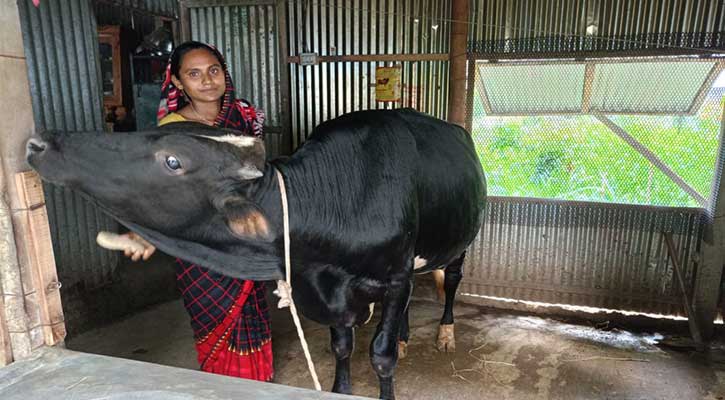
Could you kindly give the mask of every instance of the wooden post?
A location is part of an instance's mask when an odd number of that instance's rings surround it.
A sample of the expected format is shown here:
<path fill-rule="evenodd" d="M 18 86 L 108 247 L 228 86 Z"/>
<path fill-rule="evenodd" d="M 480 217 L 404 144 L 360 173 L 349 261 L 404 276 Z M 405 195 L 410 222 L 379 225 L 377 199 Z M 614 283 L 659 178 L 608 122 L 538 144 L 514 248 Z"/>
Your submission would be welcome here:
<path fill-rule="evenodd" d="M 28 258 L 29 275 L 32 282 L 33 291 L 25 294 L 26 308 L 37 308 L 39 312 L 39 323 L 42 330 L 45 345 L 51 346 L 63 341 L 66 334 L 60 294 L 60 285 L 58 281 L 49 225 L 41 181 L 37 173 L 31 171 L 16 173 L 15 178 L 21 209 L 20 225 L 17 229 L 23 238 L 17 242 L 17 246 L 24 246 L 23 252 Z"/>
<path fill-rule="evenodd" d="M 31 91 L 28 80 L 28 69 L 21 27 L 23 12 L 28 7 L 20 2 L 7 2 L 0 2 L 0 12 L 3 22 L 0 26 L 0 35 L 3 39 L 3 48 L 0 52 L 0 67 L 3 77 L 0 81 L 0 91 L 3 95 L 0 101 L 0 177 L 0 365 L 30 357 L 33 347 L 33 339 L 28 328 L 29 312 L 25 302 L 22 272 L 19 256 L 13 209 L 18 208 L 15 202 L 14 173 L 18 171 L 19 165 L 24 162 L 22 149 L 24 141 L 33 129 L 33 120 Z"/>
<path fill-rule="evenodd" d="M 0 367 L 4 366 L 8 364 L 13 361 L 12 355 L 12 351 L 8 329 L 6 321 L 5 311 L 5 307 L 3 299 L 2 293 L 0 293 Z"/>
<path fill-rule="evenodd" d="M 0 201 L 0 278 L 0 293 L 2 297 L 1 302 L 3 309 L 0 315 L 5 332 L 1 334 L 5 343 L 3 347 L 3 362 L 7 363 L 29 357 L 34 347 L 33 338 L 29 324 L 30 319 L 38 314 L 36 308 L 29 307 L 26 301 L 25 293 L 30 290 L 25 290 L 23 269 L 20 264 L 16 238 L 14 218 L 4 196 Z M 3 179 L 1 184 L 3 194 L 10 192 Z M 35 347 L 39 347 L 44 343 L 41 337 L 39 343 Z M 5 175 L 3 170 L 0 174 Z"/>
<path fill-rule="evenodd" d="M 176 38 L 181 40 L 177 42 L 176 41 L 175 46 L 179 45 L 182 42 L 191 40 L 191 34 L 190 19 L 189 10 L 188 6 L 184 0 L 180 0 L 178 3 L 179 11 L 179 18 L 180 38 Z"/>
<path fill-rule="evenodd" d="M 466 101 L 467 97 L 466 90 L 467 46 L 469 7 L 469 0 L 452 0 L 452 24 L 450 46 L 449 90 L 448 105 L 448 121 L 461 126 L 465 126 L 466 122 Z"/>
<path fill-rule="evenodd" d="M 280 82 L 279 81 L 280 97 L 281 122 L 280 145 L 280 155 L 288 155 L 292 153 L 295 148 L 294 132 L 292 132 L 291 121 L 290 93 L 289 80 L 290 82 L 290 67 L 288 61 L 289 56 L 287 14 L 286 11 L 287 1 L 279 0 L 276 3 L 277 28 L 278 42 L 278 51 L 279 63 L 278 63 Z"/>

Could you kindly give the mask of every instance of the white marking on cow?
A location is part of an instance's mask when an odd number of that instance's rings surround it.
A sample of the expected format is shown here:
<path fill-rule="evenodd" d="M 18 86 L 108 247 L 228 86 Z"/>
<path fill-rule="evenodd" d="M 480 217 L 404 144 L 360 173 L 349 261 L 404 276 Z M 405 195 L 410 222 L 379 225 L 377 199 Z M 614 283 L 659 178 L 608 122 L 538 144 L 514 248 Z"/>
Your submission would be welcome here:
<path fill-rule="evenodd" d="M 237 147 L 250 147 L 254 145 L 258 139 L 254 137 L 248 136 L 236 135 L 228 134 L 230 135 L 218 136 L 212 136 L 200 135 L 202 137 L 220 142 L 229 143 Z"/>
<path fill-rule="evenodd" d="M 427 265 L 427 260 L 423 258 L 416 256 L 414 260 L 414 270 L 416 270 L 421 268 Z"/>
<path fill-rule="evenodd" d="M 375 303 L 369 303 L 369 315 L 365 322 L 362 324 L 364 325 L 366 324 L 372 319 L 374 311 L 374 307 Z"/>

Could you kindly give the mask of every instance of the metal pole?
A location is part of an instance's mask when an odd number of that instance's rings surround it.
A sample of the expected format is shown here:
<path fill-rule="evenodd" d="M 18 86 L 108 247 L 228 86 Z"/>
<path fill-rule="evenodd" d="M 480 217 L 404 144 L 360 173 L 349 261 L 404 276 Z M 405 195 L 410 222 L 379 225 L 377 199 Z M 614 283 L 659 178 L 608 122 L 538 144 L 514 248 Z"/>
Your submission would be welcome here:
<path fill-rule="evenodd" d="M 696 317 L 702 330 L 703 336 L 708 339 L 714 334 L 714 318 L 717 313 L 718 303 L 721 292 L 721 282 L 725 261 L 725 180 L 722 175 L 725 168 L 725 106 L 722 111 L 718 155 L 715 167 L 715 177 L 709 199 L 709 205 L 703 228 L 703 239 L 701 243 L 701 258 L 698 267 L 693 294 L 693 306 L 697 312 Z"/>

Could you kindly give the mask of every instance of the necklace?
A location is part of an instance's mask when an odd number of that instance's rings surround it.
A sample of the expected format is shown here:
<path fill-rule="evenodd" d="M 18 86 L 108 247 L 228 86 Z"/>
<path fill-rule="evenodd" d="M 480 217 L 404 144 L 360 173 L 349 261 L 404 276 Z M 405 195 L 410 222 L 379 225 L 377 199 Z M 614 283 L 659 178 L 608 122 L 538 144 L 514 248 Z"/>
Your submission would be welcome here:
<path fill-rule="evenodd" d="M 210 120 L 201 115 L 196 109 L 193 103 L 194 102 L 189 102 L 189 106 L 190 105 L 193 112 L 198 116 L 201 121 L 198 122 L 202 122 L 207 123 L 212 126 L 216 123 L 215 122 L 214 120 Z"/>

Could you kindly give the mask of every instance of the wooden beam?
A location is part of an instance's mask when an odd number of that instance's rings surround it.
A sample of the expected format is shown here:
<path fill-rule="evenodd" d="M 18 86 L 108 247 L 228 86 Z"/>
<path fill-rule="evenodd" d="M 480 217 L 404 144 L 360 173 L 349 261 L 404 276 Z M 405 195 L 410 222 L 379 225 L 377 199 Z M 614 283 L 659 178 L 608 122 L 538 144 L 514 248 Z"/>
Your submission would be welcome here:
<path fill-rule="evenodd" d="M 700 107 L 704 101 L 710 89 L 714 82 L 723 70 L 725 66 L 725 62 L 721 61 L 717 61 L 711 69 L 699 89 L 697 96 L 693 100 L 688 110 L 689 115 L 694 115 Z"/>
<path fill-rule="evenodd" d="M 643 156 L 667 176 L 684 191 L 692 197 L 703 207 L 707 208 L 709 202 L 693 188 L 688 184 L 674 171 L 670 168 L 655 154 L 643 145 L 632 136 L 604 115 L 596 115 L 596 118 L 599 120 L 613 132 Z"/>
<path fill-rule="evenodd" d="M 28 257 L 30 273 L 34 292 L 25 293 L 27 307 L 31 296 L 39 309 L 40 319 L 45 345 L 52 346 L 64 340 L 66 333 L 58 280 L 42 186 L 40 178 L 33 170 L 15 174 L 15 181 L 20 203 L 24 217 L 20 227 L 23 237 L 17 244 L 25 247 L 25 253 Z"/>
<path fill-rule="evenodd" d="M 595 64 L 588 61 L 585 65 L 585 75 L 583 92 L 582 99 L 582 113 L 587 114 L 590 112 L 591 96 L 594 77 L 595 71 Z"/>
<path fill-rule="evenodd" d="M 611 289 L 599 289 L 595 287 L 585 287 L 569 285 L 556 286 L 544 283 L 532 281 L 521 281 L 501 279 L 492 279 L 469 276 L 465 276 L 465 279 L 461 283 L 478 286 L 482 288 L 493 288 L 520 289 L 579 295 L 589 297 L 595 296 L 604 298 L 623 299 L 632 300 L 640 302 L 663 304 L 679 305 L 681 302 L 679 298 L 655 294 L 628 292 L 624 292 L 620 289 L 615 288 Z"/>
<path fill-rule="evenodd" d="M 290 155 L 296 147 L 294 141 L 295 136 L 291 127 L 290 84 L 290 66 L 285 61 L 289 53 L 287 15 L 286 10 L 287 0 L 278 0 L 276 6 L 277 30 L 278 44 L 278 64 L 280 80 L 280 94 L 279 92 L 281 117 L 280 118 L 281 126 L 280 155 Z"/>
<path fill-rule="evenodd" d="M 219 6 L 249 6 L 270 5 L 274 5 L 278 0 L 185 0 L 186 6 L 190 8 L 197 8 Z"/>
<path fill-rule="evenodd" d="M 718 50 L 700 50 L 684 48 L 665 48 L 661 49 L 647 49 L 600 51 L 585 51 L 533 52 L 535 51 L 506 53 L 494 52 L 475 52 L 470 54 L 471 57 L 480 60 L 498 61 L 507 60 L 530 60 L 553 59 L 583 59 L 595 58 L 599 59 L 608 58 L 652 57 L 677 56 L 702 56 L 707 57 L 722 52 Z"/>
<path fill-rule="evenodd" d="M 425 61 L 447 61 L 449 58 L 449 54 L 439 53 L 428 54 L 424 53 L 412 53 L 408 54 L 369 54 L 346 55 L 322 56 L 316 56 L 317 63 L 352 62 L 402 62 Z M 296 64 L 300 63 L 300 56 L 290 56 L 286 58 L 288 64 Z"/>
<path fill-rule="evenodd" d="M 453 0 L 451 6 L 453 23 L 451 27 L 449 57 L 450 61 L 449 72 L 449 92 L 448 101 L 447 120 L 452 123 L 462 126 L 466 126 L 466 85 L 467 79 L 466 75 L 467 59 L 469 4 L 469 0 Z"/>
<path fill-rule="evenodd" d="M 471 87 L 475 87 L 478 92 L 480 100 L 481 100 L 486 116 L 490 116 L 497 115 L 493 110 L 483 80 L 479 73 L 479 69 L 477 67 L 472 74 L 475 84 Z"/>
<path fill-rule="evenodd" d="M 190 15 L 189 10 L 188 1 L 184 0 L 179 0 L 179 16 L 180 36 L 181 42 L 183 42 L 191 40 Z"/>
<path fill-rule="evenodd" d="M 3 299 L 3 296 L 0 296 L 0 367 L 7 365 L 13 361 L 12 352 L 9 333 L 6 320 L 5 311 L 5 307 Z"/>

